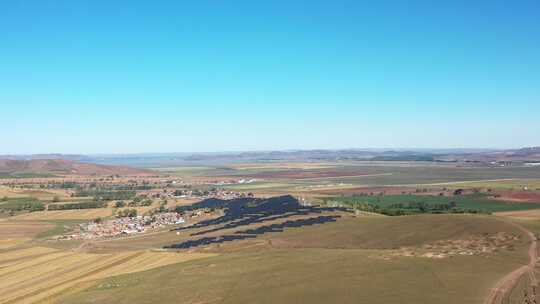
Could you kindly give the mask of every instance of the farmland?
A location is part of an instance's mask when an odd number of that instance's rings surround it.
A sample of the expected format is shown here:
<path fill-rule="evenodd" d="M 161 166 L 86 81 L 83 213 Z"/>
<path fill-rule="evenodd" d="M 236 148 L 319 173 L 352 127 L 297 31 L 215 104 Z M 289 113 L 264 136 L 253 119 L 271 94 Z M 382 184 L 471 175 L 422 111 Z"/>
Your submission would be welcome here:
<path fill-rule="evenodd" d="M 488 213 L 508 211 L 513 211 L 539 209 L 540 204 L 534 203 L 524 203 L 506 202 L 493 199 L 481 194 L 471 195 L 454 196 L 426 195 L 398 195 L 366 196 L 337 197 L 325 199 L 328 202 L 333 202 L 342 203 L 353 207 L 364 204 L 390 209 L 398 209 L 402 208 L 415 209 L 411 207 L 422 205 L 431 206 L 451 204 L 458 210 L 468 210 L 480 213 Z M 420 212 L 417 210 L 410 211 L 414 213 Z"/>
<path fill-rule="evenodd" d="M 75 286 L 82 283 L 115 275 L 140 271 L 162 266 L 210 256 L 206 254 L 186 254 L 151 252 L 136 252 L 113 254 L 89 254 L 49 249 L 42 247 L 34 247 L 30 249 L 21 249 L 0 254 L 0 262 L 3 266 L 0 270 L 0 276 L 2 280 L 0 284 L 0 291 L 2 295 L 0 303 L 32 303 L 49 299 L 63 292 L 72 291 Z"/>
<path fill-rule="evenodd" d="M 177 303 L 179 298 L 184 303 L 276 303 L 296 303 L 299 298 L 311 303 L 343 302 L 389 303 L 399 298 L 403 303 L 482 303 L 488 296 L 492 287 L 513 270 L 527 264 L 531 242 L 526 231 L 540 232 L 540 226 L 536 225 L 540 210 L 539 192 L 535 188 L 540 178 L 538 168 L 513 167 L 505 168 L 468 167 L 418 162 L 360 162 L 356 161 L 284 162 L 265 161 L 211 165 L 162 166 L 153 175 L 131 176 L 62 176 L 2 179 L 0 189 L 0 265 L 0 303 Z M 518 304 L 524 291 L 532 292 L 532 278 L 520 277 L 519 282 L 504 297 Z M 182 220 L 159 224 L 158 219 L 169 217 Z M 424 290 L 439 290 L 427 295 Z"/>
<path fill-rule="evenodd" d="M 510 1 L 304 1 L 136 1 L 0 0 L 0 304 L 540 304 L 540 0 Z"/>

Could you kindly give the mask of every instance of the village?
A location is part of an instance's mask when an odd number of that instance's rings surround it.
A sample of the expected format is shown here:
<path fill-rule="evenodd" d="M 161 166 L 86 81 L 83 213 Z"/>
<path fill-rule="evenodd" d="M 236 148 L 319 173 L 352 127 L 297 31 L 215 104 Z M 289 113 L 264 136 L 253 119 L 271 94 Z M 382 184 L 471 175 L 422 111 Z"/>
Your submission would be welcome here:
<path fill-rule="evenodd" d="M 213 212 L 206 209 L 183 213 L 169 212 L 157 213 L 153 215 L 142 215 L 131 217 L 120 217 L 115 219 L 105 220 L 95 220 L 90 222 L 79 224 L 75 230 L 67 234 L 57 236 L 55 239 L 59 241 L 68 240 L 83 240 L 102 239 L 126 236 L 154 231 L 170 226 L 183 226 L 195 219 L 204 217 L 212 214 Z"/>

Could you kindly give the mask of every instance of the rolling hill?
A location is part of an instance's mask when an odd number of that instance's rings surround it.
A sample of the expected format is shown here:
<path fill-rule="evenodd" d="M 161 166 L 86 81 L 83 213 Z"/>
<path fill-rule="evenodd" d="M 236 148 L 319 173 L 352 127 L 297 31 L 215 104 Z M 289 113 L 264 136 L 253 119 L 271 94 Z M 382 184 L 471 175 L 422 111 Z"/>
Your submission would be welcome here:
<path fill-rule="evenodd" d="M 59 175 L 150 175 L 154 174 L 152 171 L 122 166 L 99 165 L 97 164 L 85 163 L 62 159 L 38 159 L 24 160 L 0 159 L 0 174 L 4 176 L 16 176 L 21 174 L 52 175 L 58 174 Z"/>

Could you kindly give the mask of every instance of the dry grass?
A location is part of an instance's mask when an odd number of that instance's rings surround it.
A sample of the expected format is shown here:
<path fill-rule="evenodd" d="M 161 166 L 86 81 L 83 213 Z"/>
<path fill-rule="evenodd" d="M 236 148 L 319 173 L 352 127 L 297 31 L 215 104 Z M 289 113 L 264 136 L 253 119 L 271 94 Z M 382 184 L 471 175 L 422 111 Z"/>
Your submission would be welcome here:
<path fill-rule="evenodd" d="M 211 254 L 197 254 L 143 251 L 137 251 L 109 254 L 92 254 L 38 247 L 33 247 L 0 254 L 0 280 L 0 303 L 33 303 L 45 301 L 72 288 L 81 283 L 106 278 L 112 276 L 148 270 L 153 268 L 212 256 Z"/>
<path fill-rule="evenodd" d="M 11 188 L 4 186 L 0 186 L 0 197 L 16 198 L 25 197 L 33 197 L 42 200 L 52 200 L 55 196 L 63 200 L 69 200 L 71 199 L 69 191 L 58 189 L 49 189 L 45 190 L 37 189 L 27 189 Z"/>
<path fill-rule="evenodd" d="M 26 221 L 24 222 L 16 222 L 9 220 L 0 220 L 0 250 L 11 248 L 22 244 L 29 241 L 34 237 L 39 234 L 51 229 L 54 225 L 47 223 Z"/>
<path fill-rule="evenodd" d="M 54 225 L 47 223 L 26 221 L 22 222 L 20 221 L 4 220 L 0 222 L 0 240 L 18 239 L 25 238 L 29 238 L 33 237 L 38 234 L 51 229 Z"/>
<path fill-rule="evenodd" d="M 6 239 L 0 239 L 0 250 L 11 248 L 24 243 L 32 239 L 30 238 L 10 238 Z"/>
<path fill-rule="evenodd" d="M 173 208 L 177 206 L 182 206 L 191 205 L 196 202 L 200 201 L 200 199 L 174 199 L 172 200 L 168 200 L 167 207 L 168 208 Z"/>
<path fill-rule="evenodd" d="M 13 217 L 13 219 L 25 221 L 30 220 L 72 220 L 89 220 L 94 219 L 100 217 L 107 217 L 112 215 L 113 209 L 111 208 L 98 208 L 94 209 L 70 210 L 45 211 L 42 211 L 22 214 L 17 216 Z"/>
<path fill-rule="evenodd" d="M 495 215 L 505 217 L 513 218 L 517 219 L 521 219 L 536 220 L 540 219 L 540 209 L 535 209 L 531 210 L 512 211 L 500 212 L 496 212 Z"/>

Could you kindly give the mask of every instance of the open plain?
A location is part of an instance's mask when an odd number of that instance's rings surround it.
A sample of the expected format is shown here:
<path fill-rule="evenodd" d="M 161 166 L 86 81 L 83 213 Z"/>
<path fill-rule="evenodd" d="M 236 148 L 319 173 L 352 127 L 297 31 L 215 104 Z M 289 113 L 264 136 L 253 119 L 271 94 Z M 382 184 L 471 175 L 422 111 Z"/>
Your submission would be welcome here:
<path fill-rule="evenodd" d="M 399 301 L 403 303 L 526 303 L 536 298 L 536 236 L 540 231 L 538 221 L 540 171 L 526 167 L 493 168 L 417 162 L 355 162 L 351 161 L 297 162 L 250 162 L 245 163 L 168 167 L 145 169 L 145 175 L 59 175 L 35 178 L 21 177 L 2 179 L 0 189 L 0 303 L 203 303 L 297 303 L 298 299 L 312 303 L 385 303 Z"/>

